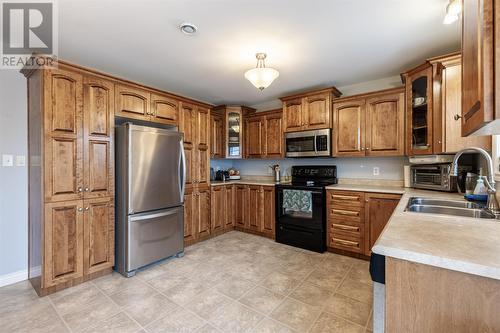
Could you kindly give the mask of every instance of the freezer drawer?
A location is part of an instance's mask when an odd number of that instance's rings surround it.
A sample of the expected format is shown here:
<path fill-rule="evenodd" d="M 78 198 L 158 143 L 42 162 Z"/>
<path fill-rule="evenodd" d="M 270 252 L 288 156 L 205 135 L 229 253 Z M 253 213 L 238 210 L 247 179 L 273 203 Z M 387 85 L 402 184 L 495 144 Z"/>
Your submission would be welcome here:
<path fill-rule="evenodd" d="M 137 214 L 129 216 L 128 221 L 128 242 L 126 270 L 129 272 L 144 266 L 179 253 L 183 251 L 183 206 L 150 213 Z"/>

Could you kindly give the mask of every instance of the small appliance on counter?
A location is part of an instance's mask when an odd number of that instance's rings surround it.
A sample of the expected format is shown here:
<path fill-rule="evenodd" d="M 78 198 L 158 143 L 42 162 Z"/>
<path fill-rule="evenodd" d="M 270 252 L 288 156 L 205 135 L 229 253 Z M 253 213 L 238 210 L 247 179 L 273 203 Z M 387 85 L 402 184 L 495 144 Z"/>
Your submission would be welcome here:
<path fill-rule="evenodd" d="M 218 181 L 225 181 L 229 180 L 229 172 L 224 170 L 217 170 L 215 173 L 215 180 Z"/>
<path fill-rule="evenodd" d="M 269 167 L 273 170 L 274 176 L 274 182 L 277 184 L 279 184 L 281 180 L 281 175 L 280 168 L 279 164 L 274 164 L 276 165 L 270 165 Z"/>
<path fill-rule="evenodd" d="M 240 172 L 234 168 L 229 168 L 231 169 L 228 169 L 229 176 L 229 180 L 239 180 L 241 179 Z"/>

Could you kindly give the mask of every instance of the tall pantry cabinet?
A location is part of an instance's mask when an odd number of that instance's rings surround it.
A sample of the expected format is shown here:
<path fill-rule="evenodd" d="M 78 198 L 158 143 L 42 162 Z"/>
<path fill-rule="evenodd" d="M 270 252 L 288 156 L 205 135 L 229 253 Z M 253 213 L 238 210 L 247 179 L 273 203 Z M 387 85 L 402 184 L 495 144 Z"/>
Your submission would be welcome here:
<path fill-rule="evenodd" d="M 29 278 L 39 295 L 44 295 L 100 275 L 110 272 L 114 263 L 114 146 L 113 140 L 114 124 L 114 83 L 105 78 L 60 63 L 57 68 L 29 70 L 22 70 L 28 80 L 29 201 Z"/>

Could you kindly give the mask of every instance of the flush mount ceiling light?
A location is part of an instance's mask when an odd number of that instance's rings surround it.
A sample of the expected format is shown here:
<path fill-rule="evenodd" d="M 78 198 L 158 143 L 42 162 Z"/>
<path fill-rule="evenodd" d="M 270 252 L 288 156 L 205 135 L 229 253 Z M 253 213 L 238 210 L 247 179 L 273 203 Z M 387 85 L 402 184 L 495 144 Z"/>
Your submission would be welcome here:
<path fill-rule="evenodd" d="M 198 29 L 194 24 L 186 22 L 183 22 L 179 27 L 179 28 L 183 33 L 188 35 L 192 35 L 196 33 Z"/>
<path fill-rule="evenodd" d="M 457 21 L 462 10 L 462 7 L 461 0 L 450 0 L 450 1 L 446 8 L 446 13 L 445 17 L 443 21 L 443 24 L 451 24 Z"/>
<path fill-rule="evenodd" d="M 279 72 L 272 68 L 266 68 L 265 63 L 266 53 L 256 53 L 257 63 L 256 68 L 246 71 L 244 75 L 246 79 L 250 81 L 254 86 L 262 91 L 264 89 L 271 85 L 272 82 L 279 76 Z"/>

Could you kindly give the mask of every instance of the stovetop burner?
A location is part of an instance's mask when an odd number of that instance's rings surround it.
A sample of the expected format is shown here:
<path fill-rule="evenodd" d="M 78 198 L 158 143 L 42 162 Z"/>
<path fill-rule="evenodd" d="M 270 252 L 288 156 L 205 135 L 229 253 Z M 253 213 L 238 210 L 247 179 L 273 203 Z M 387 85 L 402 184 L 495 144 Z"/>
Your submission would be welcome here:
<path fill-rule="evenodd" d="M 292 182 L 287 186 L 296 186 L 319 187 L 323 187 L 335 184 L 337 184 L 337 175 L 336 166 L 332 165 L 326 165 L 322 166 L 292 166 Z"/>

